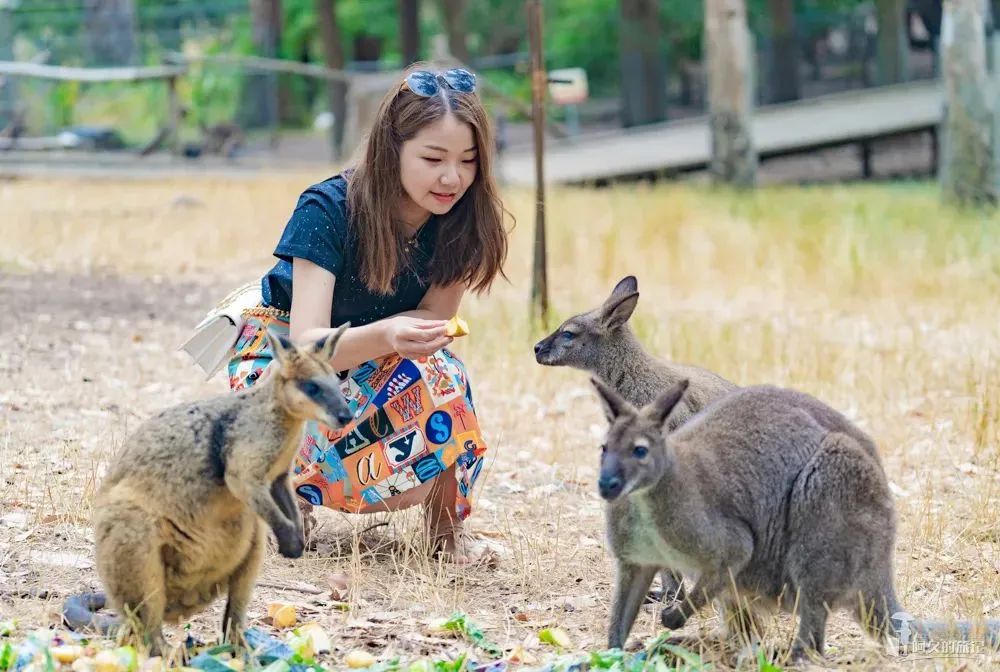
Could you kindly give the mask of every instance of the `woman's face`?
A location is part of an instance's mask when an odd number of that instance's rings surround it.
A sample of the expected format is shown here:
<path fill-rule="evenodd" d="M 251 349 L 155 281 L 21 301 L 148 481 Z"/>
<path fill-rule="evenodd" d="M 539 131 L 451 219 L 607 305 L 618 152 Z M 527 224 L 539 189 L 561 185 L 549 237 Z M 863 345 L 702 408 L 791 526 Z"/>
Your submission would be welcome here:
<path fill-rule="evenodd" d="M 449 114 L 423 128 L 411 139 L 402 144 L 400 156 L 401 165 L 400 170 L 402 184 L 406 198 L 401 208 L 401 215 L 406 223 L 415 227 L 423 223 L 430 214 L 442 215 L 448 212 L 463 195 L 476 178 L 478 163 L 477 149 L 471 127 Z"/>

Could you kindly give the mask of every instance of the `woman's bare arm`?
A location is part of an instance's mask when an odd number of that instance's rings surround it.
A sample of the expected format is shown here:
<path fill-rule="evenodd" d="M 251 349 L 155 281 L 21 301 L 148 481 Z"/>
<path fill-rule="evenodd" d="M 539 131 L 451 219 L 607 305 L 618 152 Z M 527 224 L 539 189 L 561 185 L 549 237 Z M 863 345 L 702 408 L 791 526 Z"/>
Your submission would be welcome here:
<path fill-rule="evenodd" d="M 444 335 L 446 320 L 456 314 L 464 292 L 462 284 L 446 287 L 431 287 L 418 308 L 363 326 L 349 328 L 340 339 L 332 363 L 337 370 L 350 369 L 366 361 L 397 352 L 403 357 L 414 358 L 430 354 L 449 344 L 453 339 Z M 290 316 L 290 338 L 297 342 L 320 340 L 331 333 L 331 315 L 335 276 L 325 269 L 305 259 L 295 258 L 293 266 L 293 295 Z"/>

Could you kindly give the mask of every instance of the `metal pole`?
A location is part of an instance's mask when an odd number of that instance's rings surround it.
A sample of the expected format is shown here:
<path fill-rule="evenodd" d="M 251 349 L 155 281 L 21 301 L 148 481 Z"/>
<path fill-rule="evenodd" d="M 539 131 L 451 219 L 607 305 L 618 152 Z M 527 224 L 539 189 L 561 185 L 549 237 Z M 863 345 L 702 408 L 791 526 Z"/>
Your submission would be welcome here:
<path fill-rule="evenodd" d="M 544 146 L 544 98 L 547 79 L 543 58 L 543 20 L 541 0 L 527 0 L 526 6 L 527 10 L 532 69 L 532 116 L 535 164 L 536 196 L 534 253 L 532 283 L 532 317 L 540 320 L 546 326 L 548 313 L 548 300 L 546 268 L 545 219 L 544 166 L 543 162 Z"/>

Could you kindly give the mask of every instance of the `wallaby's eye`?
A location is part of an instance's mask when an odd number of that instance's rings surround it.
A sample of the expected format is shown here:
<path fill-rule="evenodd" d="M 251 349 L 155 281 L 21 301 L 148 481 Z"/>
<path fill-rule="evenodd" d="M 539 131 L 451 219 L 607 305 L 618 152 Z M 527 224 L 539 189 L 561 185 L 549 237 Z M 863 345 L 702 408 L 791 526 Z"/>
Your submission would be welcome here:
<path fill-rule="evenodd" d="M 607 446 L 606 444 L 602 444 L 601 449 L 602 454 L 605 454 L 607 451 Z"/>
<path fill-rule="evenodd" d="M 644 445 L 636 445 L 633 449 L 633 456 L 638 459 L 644 459 L 648 454 L 648 447 Z"/>
<path fill-rule="evenodd" d="M 568 331 L 562 331 L 560 335 L 562 339 L 566 341 L 570 341 L 574 339 L 577 335 L 576 333 Z"/>
<path fill-rule="evenodd" d="M 313 381 L 307 380 L 301 384 L 300 388 L 307 396 L 312 397 L 318 396 L 320 392 L 320 386 Z"/>

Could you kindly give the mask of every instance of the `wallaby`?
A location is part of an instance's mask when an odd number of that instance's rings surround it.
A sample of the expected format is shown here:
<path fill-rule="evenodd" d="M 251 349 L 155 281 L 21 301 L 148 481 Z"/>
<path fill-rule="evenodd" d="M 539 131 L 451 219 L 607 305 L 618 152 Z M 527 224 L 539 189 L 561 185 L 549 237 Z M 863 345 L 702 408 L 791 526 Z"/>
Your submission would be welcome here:
<path fill-rule="evenodd" d="M 288 558 L 301 557 L 305 543 L 301 522 L 288 475 L 307 420 L 317 420 L 337 428 L 353 419 L 330 361 L 346 324 L 315 344 L 297 346 L 282 336 L 266 332 L 275 360 L 266 380 L 245 391 L 174 406 L 145 421 L 129 439 L 95 496 L 93 521 L 96 543 L 97 568 L 111 606 L 134 621 L 154 656 L 163 649 L 162 623 L 178 621 L 202 610 L 223 592 L 229 594 L 222 625 L 224 639 L 239 644 L 246 610 L 264 553 L 266 533 L 262 521 L 275 533 L 279 553 Z M 94 628 L 106 634 L 122 622 L 91 613 L 105 603 L 103 595 L 93 594 L 68 599 L 63 616 L 72 628 Z"/>
<path fill-rule="evenodd" d="M 610 424 L 602 451 L 599 490 L 606 502 L 631 501 L 626 518 L 613 506 L 607 509 L 608 540 L 616 560 L 616 582 L 609 631 L 609 646 L 618 648 L 625 642 L 655 572 L 665 566 L 698 577 L 683 602 L 663 613 L 662 625 L 675 630 L 711 600 L 721 597 L 730 610 L 727 619 L 747 641 L 753 641 L 753 622 L 731 618 L 765 607 L 798 612 L 799 624 L 791 656 L 796 660 L 811 651 L 822 653 L 828 609 L 849 608 L 868 633 L 877 640 L 903 631 L 932 638 L 955 632 L 967 637 L 973 627 L 968 623 L 913 620 L 900 626 L 905 615 L 896 598 L 893 573 L 896 521 L 891 492 L 874 442 L 840 413 L 805 393 L 768 386 L 743 387 L 716 401 L 675 431 L 664 432 L 690 384 L 683 379 L 640 410 L 599 380 L 592 379 Z M 988 621 L 986 637 L 991 645 L 1000 646 L 1000 621 Z"/>
<path fill-rule="evenodd" d="M 648 353 L 627 324 L 637 305 L 639 296 L 637 278 L 628 276 L 619 281 L 602 305 L 590 311 L 570 317 L 551 334 L 533 346 L 538 364 L 553 366 L 568 366 L 592 373 L 633 405 L 644 406 L 680 380 L 687 379 L 690 383 L 689 392 L 685 395 L 683 404 L 670 418 L 669 429 L 675 429 L 707 404 L 734 389 L 736 385 L 712 372 L 698 367 L 665 361 Z M 660 574 L 664 598 L 683 599 L 682 578 L 667 571 Z M 622 509 L 617 516 L 626 518 L 627 500 L 614 505 Z"/>

